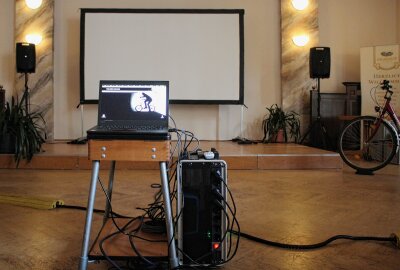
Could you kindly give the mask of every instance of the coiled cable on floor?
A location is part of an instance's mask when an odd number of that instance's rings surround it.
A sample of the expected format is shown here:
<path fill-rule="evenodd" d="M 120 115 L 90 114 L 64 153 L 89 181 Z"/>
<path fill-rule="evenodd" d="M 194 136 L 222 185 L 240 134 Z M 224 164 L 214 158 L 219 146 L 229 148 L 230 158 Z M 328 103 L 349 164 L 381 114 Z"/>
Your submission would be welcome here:
<path fill-rule="evenodd" d="M 306 250 L 317 249 L 326 246 L 332 242 L 338 240 L 342 239 L 356 241 L 372 241 L 385 242 L 389 242 L 393 244 L 398 248 L 397 238 L 395 233 L 388 237 L 364 236 L 339 235 L 335 235 L 324 241 L 318 243 L 312 244 L 290 244 L 271 241 L 260 238 L 240 231 L 240 236 L 249 240 L 257 242 L 263 244 L 276 247 L 285 249 L 300 250 Z M 231 229 L 231 233 L 237 235 L 239 233 Z"/>

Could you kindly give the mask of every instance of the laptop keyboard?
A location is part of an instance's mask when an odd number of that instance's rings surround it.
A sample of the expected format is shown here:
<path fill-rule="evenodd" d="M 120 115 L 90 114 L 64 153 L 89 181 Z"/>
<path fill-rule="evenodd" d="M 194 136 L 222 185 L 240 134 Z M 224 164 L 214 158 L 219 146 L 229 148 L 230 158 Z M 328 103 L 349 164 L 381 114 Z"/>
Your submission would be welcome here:
<path fill-rule="evenodd" d="M 155 125 L 152 126 L 148 125 L 144 126 L 132 125 L 109 125 L 100 127 L 110 131 L 115 130 L 131 130 L 140 131 L 159 130 L 163 130 L 164 128 L 163 126 L 159 126 Z"/>

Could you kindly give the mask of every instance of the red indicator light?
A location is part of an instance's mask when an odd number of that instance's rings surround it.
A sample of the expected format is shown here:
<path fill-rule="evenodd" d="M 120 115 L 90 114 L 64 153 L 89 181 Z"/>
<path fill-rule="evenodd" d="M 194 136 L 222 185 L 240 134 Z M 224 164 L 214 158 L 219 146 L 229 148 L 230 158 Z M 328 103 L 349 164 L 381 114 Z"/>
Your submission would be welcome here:
<path fill-rule="evenodd" d="M 213 249 L 217 250 L 218 248 L 219 250 L 220 244 L 219 243 L 213 243 Z"/>

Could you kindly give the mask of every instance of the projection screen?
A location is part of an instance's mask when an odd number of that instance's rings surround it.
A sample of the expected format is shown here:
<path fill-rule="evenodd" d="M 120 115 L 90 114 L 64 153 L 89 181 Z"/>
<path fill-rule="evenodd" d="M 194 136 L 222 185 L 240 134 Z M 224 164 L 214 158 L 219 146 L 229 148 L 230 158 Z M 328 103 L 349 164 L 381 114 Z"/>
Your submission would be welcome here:
<path fill-rule="evenodd" d="M 80 104 L 98 103 L 99 80 L 131 80 L 170 81 L 170 103 L 180 104 L 243 104 L 244 86 L 244 31 L 243 22 L 244 10 L 233 9 L 215 10 L 157 9 L 81 9 L 80 88 Z"/>

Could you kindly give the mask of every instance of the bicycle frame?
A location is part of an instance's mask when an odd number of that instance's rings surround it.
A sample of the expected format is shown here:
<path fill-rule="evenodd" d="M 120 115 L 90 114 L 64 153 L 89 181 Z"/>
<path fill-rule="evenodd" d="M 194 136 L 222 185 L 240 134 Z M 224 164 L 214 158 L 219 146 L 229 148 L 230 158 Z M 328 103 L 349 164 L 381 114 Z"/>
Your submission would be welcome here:
<path fill-rule="evenodd" d="M 395 124 L 396 129 L 398 134 L 400 133 L 400 121 L 396 114 L 394 109 L 392 105 L 390 104 L 391 100 L 391 95 L 392 97 L 393 92 L 387 90 L 385 94 L 385 105 L 380 113 L 378 118 L 378 122 L 376 123 L 376 127 L 374 131 L 371 135 L 369 139 L 368 138 L 367 143 L 369 143 L 371 139 L 375 136 L 382 122 L 386 118 L 384 117 L 387 113 L 391 119 Z"/>
<path fill-rule="evenodd" d="M 394 122 L 398 133 L 400 132 L 400 120 L 396 114 L 394 109 L 392 105 L 390 104 L 391 98 L 392 97 L 388 97 L 386 100 L 385 105 L 380 115 L 380 119 L 383 119 L 384 115 L 387 114 L 388 114 L 393 122 Z"/>

